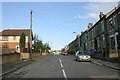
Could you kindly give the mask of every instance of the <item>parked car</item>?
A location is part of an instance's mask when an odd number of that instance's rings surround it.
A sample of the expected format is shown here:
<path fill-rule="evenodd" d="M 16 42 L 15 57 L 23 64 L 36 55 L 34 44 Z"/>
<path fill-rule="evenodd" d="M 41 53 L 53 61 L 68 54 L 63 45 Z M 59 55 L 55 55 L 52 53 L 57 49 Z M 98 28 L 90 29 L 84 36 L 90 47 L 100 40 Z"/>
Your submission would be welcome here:
<path fill-rule="evenodd" d="M 96 53 L 96 49 L 92 49 L 94 48 L 87 50 L 84 52 L 94 58 Z"/>
<path fill-rule="evenodd" d="M 87 54 L 83 51 L 77 51 L 75 54 L 75 60 L 78 61 L 91 61 L 91 56 Z"/>
<path fill-rule="evenodd" d="M 57 51 L 53 51 L 52 54 L 55 55 L 59 55 L 61 53 Z"/>
<path fill-rule="evenodd" d="M 64 55 L 68 55 L 67 51 L 66 53 L 64 52 L 63 52 L 60 54 Z"/>

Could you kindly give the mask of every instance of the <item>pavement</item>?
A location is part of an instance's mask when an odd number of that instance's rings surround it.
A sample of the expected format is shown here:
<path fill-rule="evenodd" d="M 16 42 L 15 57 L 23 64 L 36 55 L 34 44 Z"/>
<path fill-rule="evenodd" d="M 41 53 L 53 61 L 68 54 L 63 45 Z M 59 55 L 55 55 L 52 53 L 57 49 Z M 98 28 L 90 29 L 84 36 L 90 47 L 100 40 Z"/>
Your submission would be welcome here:
<path fill-rule="evenodd" d="M 14 62 L 3 64 L 0 65 L 1 68 L 2 66 L 2 74 L 0 74 L 0 78 L 1 77 L 5 75 L 18 69 L 27 65 L 32 64 L 30 63 L 34 62 L 35 59 L 36 59 L 38 58 L 33 58 L 31 61 L 31 59 L 19 60 Z M 39 57 L 42 58 L 44 56 Z"/>
<path fill-rule="evenodd" d="M 103 60 L 99 59 L 92 58 L 91 61 L 93 63 L 98 64 L 96 65 L 101 65 L 111 68 L 118 70 L 120 70 L 120 64 L 119 63 L 115 63 Z"/>
<path fill-rule="evenodd" d="M 105 66 L 113 69 L 120 70 L 120 64 L 118 63 L 111 62 L 99 59 L 93 58 L 91 58 L 91 62 L 95 64 Z M 68 55 L 73 57 L 75 56 L 72 55 Z"/>
<path fill-rule="evenodd" d="M 21 60 L 9 63 L 3 64 L 2 65 L 2 74 L 0 74 L 0 76 L 2 76 L 6 74 L 16 70 L 22 67 L 31 63 L 32 62 L 29 58 L 28 60 Z"/>

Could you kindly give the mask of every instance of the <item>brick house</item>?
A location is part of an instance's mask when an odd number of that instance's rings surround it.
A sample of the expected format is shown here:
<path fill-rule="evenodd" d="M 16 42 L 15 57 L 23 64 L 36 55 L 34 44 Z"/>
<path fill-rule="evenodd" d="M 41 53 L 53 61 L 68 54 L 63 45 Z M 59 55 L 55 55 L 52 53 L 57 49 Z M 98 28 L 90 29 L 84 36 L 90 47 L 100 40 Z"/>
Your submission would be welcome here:
<path fill-rule="evenodd" d="M 19 48 L 20 35 L 23 33 L 25 33 L 26 39 L 25 43 L 26 41 L 25 48 L 30 48 L 30 29 L 5 29 L 7 30 L 2 30 L 4 31 L 0 32 L 0 48 L 4 47 L 5 46 L 6 46 L 11 49 L 15 49 Z M 33 34 L 32 37 L 33 39 Z"/>

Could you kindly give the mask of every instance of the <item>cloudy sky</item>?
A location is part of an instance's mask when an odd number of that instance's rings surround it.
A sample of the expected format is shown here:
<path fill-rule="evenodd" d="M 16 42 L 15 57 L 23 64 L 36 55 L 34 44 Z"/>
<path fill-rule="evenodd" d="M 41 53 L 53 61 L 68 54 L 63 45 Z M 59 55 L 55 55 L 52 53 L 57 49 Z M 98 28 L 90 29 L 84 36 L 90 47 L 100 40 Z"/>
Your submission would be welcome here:
<path fill-rule="evenodd" d="M 113 9 L 114 7 L 118 5 L 118 0 L 109 0 L 111 2 L 108 2 L 108 0 L 103 0 L 107 2 L 99 2 L 96 0 L 95 0 L 91 2 L 90 0 L 86 1 L 85 0 L 83 1 L 78 2 L 78 0 L 74 0 L 74 2 L 72 2 L 73 0 L 71 2 L 67 0 L 64 0 L 67 2 L 56 2 L 60 0 L 58 0 L 55 2 L 43 2 L 42 0 L 39 2 L 36 0 L 33 2 L 9 2 L 8 0 L 4 0 L 2 3 L 2 29 L 0 29 L 0 31 L 4 30 L 5 29 L 28 29 L 30 26 L 30 14 L 29 16 L 30 10 L 33 10 L 33 34 L 38 34 L 40 38 L 41 39 L 42 39 L 44 43 L 49 43 L 52 48 L 52 49 L 57 50 L 62 48 L 73 40 L 75 39 L 76 35 L 81 33 L 81 31 L 85 31 L 87 28 L 88 23 L 93 23 L 93 24 L 99 20 L 99 14 L 102 10 L 103 13 L 106 13 Z M 78 34 L 73 34 L 73 32 L 75 32 Z M 43 1 L 48 1 L 46 0 L 45 0 Z"/>

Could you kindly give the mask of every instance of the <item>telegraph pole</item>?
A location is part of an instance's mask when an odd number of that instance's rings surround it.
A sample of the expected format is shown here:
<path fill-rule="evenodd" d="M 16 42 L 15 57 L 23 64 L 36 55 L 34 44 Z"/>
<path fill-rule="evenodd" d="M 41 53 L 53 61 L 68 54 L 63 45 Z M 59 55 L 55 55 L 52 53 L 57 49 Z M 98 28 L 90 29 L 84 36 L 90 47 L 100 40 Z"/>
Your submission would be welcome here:
<path fill-rule="evenodd" d="M 33 59 L 31 58 L 32 50 L 32 11 L 31 9 L 30 16 L 30 59 Z"/>

